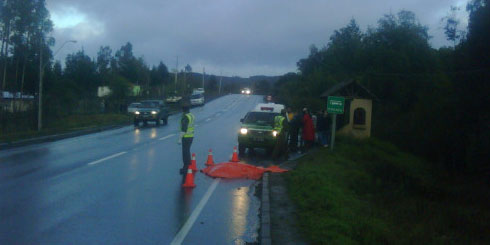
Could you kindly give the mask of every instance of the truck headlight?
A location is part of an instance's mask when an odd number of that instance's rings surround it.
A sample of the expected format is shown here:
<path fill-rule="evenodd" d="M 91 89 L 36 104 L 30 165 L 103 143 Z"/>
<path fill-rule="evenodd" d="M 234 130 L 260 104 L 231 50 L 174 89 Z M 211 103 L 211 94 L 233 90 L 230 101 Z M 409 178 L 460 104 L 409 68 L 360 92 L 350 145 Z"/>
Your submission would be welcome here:
<path fill-rule="evenodd" d="M 139 111 L 135 111 L 135 115 L 139 115 L 141 113 Z"/>
<path fill-rule="evenodd" d="M 151 111 L 151 114 L 155 115 L 156 113 L 157 115 L 157 111 Z"/>
<path fill-rule="evenodd" d="M 242 128 L 241 127 L 240 132 L 242 135 L 246 135 L 248 133 L 248 129 L 246 128 Z"/>
<path fill-rule="evenodd" d="M 272 134 L 275 138 L 278 134 L 278 133 L 275 129 L 273 132 L 272 130 Z"/>

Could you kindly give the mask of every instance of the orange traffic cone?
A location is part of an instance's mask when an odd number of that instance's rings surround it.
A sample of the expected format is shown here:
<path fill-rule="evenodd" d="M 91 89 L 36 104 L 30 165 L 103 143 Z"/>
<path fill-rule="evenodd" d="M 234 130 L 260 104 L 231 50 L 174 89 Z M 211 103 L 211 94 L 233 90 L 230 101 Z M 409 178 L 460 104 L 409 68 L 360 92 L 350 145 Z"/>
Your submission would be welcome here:
<path fill-rule="evenodd" d="M 195 153 L 192 153 L 192 157 L 190 167 L 189 165 L 189 169 L 193 170 L 195 172 L 197 171 L 196 158 L 196 157 Z"/>
<path fill-rule="evenodd" d="M 207 161 L 205 164 L 206 166 L 210 166 L 214 165 L 213 156 L 212 149 L 209 149 Z"/>
<path fill-rule="evenodd" d="M 229 161 L 234 162 L 239 162 L 237 151 L 237 147 L 235 145 L 233 152 L 232 159 Z"/>
<path fill-rule="evenodd" d="M 182 187 L 187 188 L 193 188 L 197 186 L 194 183 L 194 176 L 192 170 L 189 168 L 187 172 L 187 173 L 186 177 L 185 182 L 182 186 Z"/>

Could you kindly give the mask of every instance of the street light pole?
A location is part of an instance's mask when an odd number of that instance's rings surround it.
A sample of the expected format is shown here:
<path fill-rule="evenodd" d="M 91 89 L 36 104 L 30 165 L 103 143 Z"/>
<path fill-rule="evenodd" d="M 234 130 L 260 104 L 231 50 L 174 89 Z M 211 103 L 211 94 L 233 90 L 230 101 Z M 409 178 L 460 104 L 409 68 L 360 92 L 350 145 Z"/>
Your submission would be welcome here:
<path fill-rule="evenodd" d="M 40 53 L 39 72 L 39 83 L 38 102 L 38 131 L 41 131 L 42 127 L 42 101 L 43 81 L 43 67 L 44 69 L 43 62 L 43 44 L 42 31 L 41 29 L 40 46 Z"/>
<path fill-rule="evenodd" d="M 42 104 L 43 84 L 43 78 L 44 70 L 46 66 L 48 63 L 43 64 L 43 44 L 44 44 L 42 32 L 41 31 L 40 40 L 40 52 L 39 73 L 39 83 L 38 104 L 38 131 L 41 131 L 42 127 Z M 53 57 L 55 57 L 58 52 L 68 43 L 75 43 L 78 41 L 74 40 L 68 40 L 63 43 L 54 54 Z"/>

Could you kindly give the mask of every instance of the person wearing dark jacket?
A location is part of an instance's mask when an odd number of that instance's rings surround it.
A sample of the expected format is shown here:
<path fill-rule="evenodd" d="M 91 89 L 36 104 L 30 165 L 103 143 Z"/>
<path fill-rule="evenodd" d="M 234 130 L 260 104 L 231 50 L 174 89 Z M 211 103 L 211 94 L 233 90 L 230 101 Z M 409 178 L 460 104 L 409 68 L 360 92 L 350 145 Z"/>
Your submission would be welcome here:
<path fill-rule="evenodd" d="M 298 148 L 298 141 L 299 131 L 302 126 L 302 115 L 299 113 L 295 113 L 289 123 L 289 148 L 290 152 L 297 152 Z"/>
<path fill-rule="evenodd" d="M 328 138 L 329 124 L 329 120 L 327 119 L 327 115 L 325 111 L 323 109 L 318 116 L 317 119 L 317 125 L 318 141 L 320 145 L 324 147 L 328 147 L 328 143 L 329 137 Z"/>

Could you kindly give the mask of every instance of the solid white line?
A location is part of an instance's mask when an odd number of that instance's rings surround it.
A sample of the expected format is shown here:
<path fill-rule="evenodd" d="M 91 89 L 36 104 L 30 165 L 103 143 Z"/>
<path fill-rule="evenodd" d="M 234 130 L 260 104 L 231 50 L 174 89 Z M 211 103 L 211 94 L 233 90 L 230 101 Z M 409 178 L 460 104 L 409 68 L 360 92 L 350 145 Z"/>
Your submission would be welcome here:
<path fill-rule="evenodd" d="M 112 155 L 98 160 L 88 163 L 88 165 L 92 165 L 108 160 L 119 156 L 128 153 L 126 152 L 119 152 L 121 153 L 117 153 Z"/>
<path fill-rule="evenodd" d="M 172 134 L 165 136 L 159 139 L 160 140 L 164 140 L 169 138 L 175 136 L 175 134 Z"/>
<path fill-rule="evenodd" d="M 211 120 L 211 118 L 209 118 L 205 120 L 207 122 Z"/>
<path fill-rule="evenodd" d="M 174 245 L 181 244 L 190 230 L 207 202 L 219 183 L 220 179 L 218 178 L 213 181 L 213 182 L 209 188 L 194 210 L 189 218 L 177 234 L 171 243 L 171 245 Z"/>

